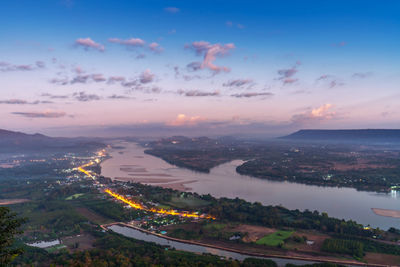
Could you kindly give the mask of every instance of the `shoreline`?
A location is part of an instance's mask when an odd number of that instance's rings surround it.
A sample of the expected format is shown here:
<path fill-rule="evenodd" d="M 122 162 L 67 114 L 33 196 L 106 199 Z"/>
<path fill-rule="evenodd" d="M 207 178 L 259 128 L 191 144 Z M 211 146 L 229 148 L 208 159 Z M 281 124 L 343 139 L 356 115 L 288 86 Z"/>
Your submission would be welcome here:
<path fill-rule="evenodd" d="M 103 230 L 108 231 L 112 230 L 107 228 L 114 225 L 117 225 L 130 228 L 138 231 L 165 239 L 177 242 L 188 244 L 195 245 L 217 249 L 240 254 L 240 255 L 252 257 L 259 257 L 267 259 L 275 258 L 295 260 L 312 262 L 317 263 L 331 263 L 349 265 L 363 266 L 386 267 L 387 265 L 380 264 L 366 263 L 359 262 L 350 260 L 343 260 L 325 259 L 318 257 L 314 258 L 305 256 L 295 256 L 276 254 L 268 254 L 252 252 L 244 252 L 241 250 L 205 243 L 189 240 L 180 239 L 152 232 L 148 230 L 137 227 L 126 223 L 120 222 L 116 222 L 108 224 L 100 225 Z"/>
<path fill-rule="evenodd" d="M 7 205 L 8 205 L 23 203 L 31 201 L 28 199 L 0 199 L 0 206 Z"/>

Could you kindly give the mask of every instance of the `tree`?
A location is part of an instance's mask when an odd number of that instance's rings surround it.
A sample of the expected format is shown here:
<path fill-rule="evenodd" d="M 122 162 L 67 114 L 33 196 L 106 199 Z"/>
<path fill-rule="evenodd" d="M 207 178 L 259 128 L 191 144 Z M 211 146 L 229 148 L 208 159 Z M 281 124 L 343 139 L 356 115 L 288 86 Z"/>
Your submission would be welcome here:
<path fill-rule="evenodd" d="M 0 266 L 5 266 L 11 262 L 15 257 L 22 253 L 22 249 L 20 248 L 13 247 L 14 238 L 16 234 L 20 234 L 23 232 L 19 229 L 21 225 L 25 220 L 17 217 L 15 213 L 11 212 L 9 208 L 5 207 L 0 207 Z"/>

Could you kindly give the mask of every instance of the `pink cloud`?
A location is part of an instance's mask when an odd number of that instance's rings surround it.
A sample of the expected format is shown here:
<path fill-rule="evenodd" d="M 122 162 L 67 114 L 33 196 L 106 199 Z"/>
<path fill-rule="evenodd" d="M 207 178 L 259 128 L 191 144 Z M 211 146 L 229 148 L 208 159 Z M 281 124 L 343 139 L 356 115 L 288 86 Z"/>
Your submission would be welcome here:
<path fill-rule="evenodd" d="M 294 66 L 288 69 L 281 69 L 277 71 L 280 76 L 280 77 L 277 79 L 282 81 L 284 85 L 288 84 L 292 84 L 298 81 L 298 79 L 293 77 L 298 71 L 297 68 L 297 66 L 301 65 L 301 62 L 299 61 L 298 60 Z"/>
<path fill-rule="evenodd" d="M 80 38 L 75 41 L 75 45 L 84 47 L 85 50 L 91 49 L 89 48 L 95 49 L 102 52 L 106 49 L 105 48 L 102 44 L 98 43 L 97 43 L 90 38 L 89 37 L 87 38 Z"/>
<path fill-rule="evenodd" d="M 291 84 L 296 82 L 299 80 L 296 78 L 285 78 L 284 80 L 283 78 L 283 82 L 286 86 L 286 84 Z"/>
<path fill-rule="evenodd" d="M 91 77 L 93 81 L 98 82 L 103 82 L 107 80 L 104 76 L 103 74 L 92 74 Z"/>
<path fill-rule="evenodd" d="M 312 117 L 317 118 L 321 117 L 328 118 L 334 117 L 332 116 L 335 115 L 335 112 L 329 112 L 329 110 L 334 106 L 331 104 L 325 104 L 317 108 L 312 109 L 310 114 L 311 116 Z"/>
<path fill-rule="evenodd" d="M 126 78 L 125 80 L 125 77 L 121 76 L 110 76 L 108 80 L 108 83 L 111 84 L 112 84 L 116 82 L 125 82 Z"/>
<path fill-rule="evenodd" d="M 153 81 L 155 77 L 155 75 L 148 69 L 147 69 L 143 72 L 142 72 L 139 78 L 140 82 L 143 84 L 149 83 Z"/>
<path fill-rule="evenodd" d="M 85 72 L 80 66 L 78 66 L 74 68 L 73 71 L 78 74 L 81 74 Z"/>
<path fill-rule="evenodd" d="M 206 119 L 199 116 L 194 116 L 190 117 L 184 114 L 178 114 L 175 120 L 172 121 L 167 123 L 167 125 L 171 126 L 175 126 L 192 125 L 196 125 L 201 122 L 204 122 Z"/>
<path fill-rule="evenodd" d="M 136 47 L 143 46 L 145 43 L 145 41 L 139 38 L 132 38 L 125 40 L 117 38 L 111 38 L 107 40 L 112 43 L 115 43 L 123 45 L 130 47 Z"/>
<path fill-rule="evenodd" d="M 156 53 L 159 53 L 163 51 L 164 50 L 158 43 L 154 42 L 153 42 L 151 43 L 150 43 L 148 47 L 149 47 L 149 49 Z"/>
<path fill-rule="evenodd" d="M 227 72 L 231 71 L 229 67 L 215 65 L 214 62 L 217 57 L 222 57 L 228 54 L 230 50 L 234 49 L 235 47 L 234 43 L 222 44 L 211 44 L 205 41 L 197 41 L 199 42 L 194 42 L 190 45 L 186 45 L 185 48 L 191 49 L 195 51 L 196 55 L 203 56 L 203 61 L 198 68 L 202 69 L 207 68 L 212 71 L 217 73 L 221 71 Z"/>
<path fill-rule="evenodd" d="M 307 124 L 314 121 L 320 121 L 329 120 L 335 117 L 336 116 L 336 112 L 332 111 L 333 105 L 328 103 L 327 103 L 311 110 L 300 114 L 293 115 L 291 120 L 295 123 L 303 124 Z"/>

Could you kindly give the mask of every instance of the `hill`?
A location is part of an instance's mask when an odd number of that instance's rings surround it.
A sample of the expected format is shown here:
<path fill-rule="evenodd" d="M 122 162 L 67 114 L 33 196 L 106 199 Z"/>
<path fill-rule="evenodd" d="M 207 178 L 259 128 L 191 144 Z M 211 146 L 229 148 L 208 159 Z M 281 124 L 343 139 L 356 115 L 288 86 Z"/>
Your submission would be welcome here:
<path fill-rule="evenodd" d="M 300 130 L 287 136 L 281 137 L 280 139 L 292 140 L 311 141 L 323 141 L 360 143 L 366 142 L 383 143 L 400 142 L 400 129 L 357 129 L 355 130 Z"/>
<path fill-rule="evenodd" d="M 46 136 L 42 134 L 29 134 L 0 129 L 0 153 L 5 152 L 21 151 L 32 150 L 37 150 L 39 151 L 43 149 L 66 148 L 75 147 L 80 145 L 91 146 L 100 146 L 99 140 L 83 138 L 58 138 Z"/>

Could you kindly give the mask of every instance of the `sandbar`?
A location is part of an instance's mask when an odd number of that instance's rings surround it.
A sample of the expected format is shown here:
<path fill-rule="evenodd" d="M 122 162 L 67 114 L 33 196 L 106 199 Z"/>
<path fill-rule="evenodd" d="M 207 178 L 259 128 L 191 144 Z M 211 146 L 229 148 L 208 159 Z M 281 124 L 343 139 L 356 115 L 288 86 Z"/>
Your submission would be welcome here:
<path fill-rule="evenodd" d="M 382 209 L 376 208 L 372 208 L 372 210 L 376 215 L 383 216 L 387 217 L 400 218 L 400 211 L 398 210 Z"/>

